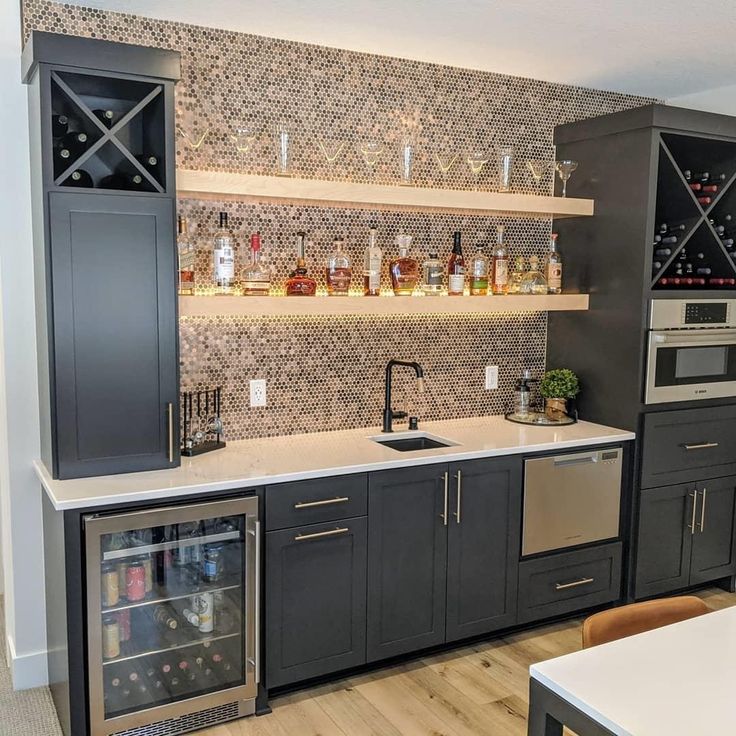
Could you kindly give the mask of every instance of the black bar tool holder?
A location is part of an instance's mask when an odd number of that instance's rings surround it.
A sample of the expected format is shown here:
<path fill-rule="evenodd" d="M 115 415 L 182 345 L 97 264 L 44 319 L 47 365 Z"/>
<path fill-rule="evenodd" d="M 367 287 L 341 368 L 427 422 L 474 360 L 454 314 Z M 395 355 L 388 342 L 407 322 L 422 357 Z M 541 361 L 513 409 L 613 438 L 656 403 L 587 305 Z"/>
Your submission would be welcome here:
<path fill-rule="evenodd" d="M 182 442 L 181 455 L 190 457 L 225 447 L 226 443 L 222 438 L 223 432 L 223 426 L 221 418 L 221 386 L 214 389 L 207 389 L 194 392 L 182 392 L 181 396 L 182 406 L 181 414 L 183 423 L 182 430 Z"/>

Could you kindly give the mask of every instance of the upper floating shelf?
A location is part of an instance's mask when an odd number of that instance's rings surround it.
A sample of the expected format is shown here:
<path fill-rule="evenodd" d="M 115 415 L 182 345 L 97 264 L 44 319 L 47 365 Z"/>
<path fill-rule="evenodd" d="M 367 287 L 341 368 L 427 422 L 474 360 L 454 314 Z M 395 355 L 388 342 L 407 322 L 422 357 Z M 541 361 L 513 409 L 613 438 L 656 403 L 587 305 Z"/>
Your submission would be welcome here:
<path fill-rule="evenodd" d="M 478 213 L 511 214 L 563 217 L 592 216 L 594 212 L 594 200 L 585 199 L 476 191 L 439 189 L 408 186 L 396 186 L 242 174 L 209 171 L 177 170 L 177 189 L 179 197 L 273 200 L 301 203 L 315 203 L 371 209 L 432 210 Z"/>
<path fill-rule="evenodd" d="M 588 294 L 562 294 L 558 295 L 514 295 L 475 297 L 471 296 L 405 297 L 386 296 L 376 297 L 330 297 L 326 296 L 298 297 L 187 296 L 179 297 L 179 312 L 181 317 L 204 316 L 268 316 L 291 315 L 321 316 L 340 315 L 393 315 L 430 314 L 478 314 L 508 312 L 588 310 Z"/>

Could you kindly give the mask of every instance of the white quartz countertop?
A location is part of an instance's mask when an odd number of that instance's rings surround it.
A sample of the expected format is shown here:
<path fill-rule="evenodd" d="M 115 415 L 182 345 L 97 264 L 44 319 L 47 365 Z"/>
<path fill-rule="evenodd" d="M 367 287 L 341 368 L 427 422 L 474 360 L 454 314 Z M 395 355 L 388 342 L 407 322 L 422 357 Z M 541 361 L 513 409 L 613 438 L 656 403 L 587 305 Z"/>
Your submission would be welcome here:
<path fill-rule="evenodd" d="M 457 443 L 449 447 L 410 452 L 400 452 L 376 443 L 369 438 L 381 435 L 378 427 L 231 442 L 223 449 L 192 458 L 182 457 L 180 468 L 56 481 L 42 462 L 35 462 L 37 475 L 56 510 L 64 510 L 170 498 L 329 476 L 437 463 L 596 445 L 634 439 L 634 433 L 586 422 L 560 427 L 525 426 L 509 422 L 500 416 L 422 423 L 419 431 Z M 408 433 L 396 431 L 390 437 L 397 438 Z"/>

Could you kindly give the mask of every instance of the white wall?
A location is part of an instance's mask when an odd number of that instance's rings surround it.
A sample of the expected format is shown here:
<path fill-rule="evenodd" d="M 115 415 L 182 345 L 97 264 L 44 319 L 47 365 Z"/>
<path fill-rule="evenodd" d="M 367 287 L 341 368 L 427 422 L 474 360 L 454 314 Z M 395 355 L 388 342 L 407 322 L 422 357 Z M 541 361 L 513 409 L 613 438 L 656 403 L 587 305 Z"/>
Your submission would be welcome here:
<path fill-rule="evenodd" d="M 721 87 L 692 94 L 673 97 L 666 100 L 667 104 L 710 112 L 732 115 L 736 115 L 736 85 Z"/>
<path fill-rule="evenodd" d="M 32 462 L 39 454 L 39 423 L 37 385 L 30 193 L 30 175 L 26 89 L 20 81 L 21 34 L 20 29 L 20 3 L 16 0 L 0 2 L 0 130 L 3 134 L 2 158 L 3 174 L 0 185 L 0 507 L 6 618 L 6 640 L 15 688 L 19 689 L 43 684 L 47 681 L 44 588 L 40 486 L 33 473 Z"/>

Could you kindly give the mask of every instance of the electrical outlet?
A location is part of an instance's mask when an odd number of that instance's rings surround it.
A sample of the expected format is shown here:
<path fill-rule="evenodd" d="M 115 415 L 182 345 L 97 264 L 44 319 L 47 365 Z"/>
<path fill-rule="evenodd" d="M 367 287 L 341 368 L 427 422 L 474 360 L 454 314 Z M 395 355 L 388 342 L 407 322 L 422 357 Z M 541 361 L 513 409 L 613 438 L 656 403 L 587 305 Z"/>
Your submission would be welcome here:
<path fill-rule="evenodd" d="M 265 407 L 267 404 L 267 398 L 266 379 L 255 379 L 250 381 L 250 407 Z"/>
<path fill-rule="evenodd" d="M 485 366 L 485 390 L 493 390 L 498 389 L 498 366 Z"/>

